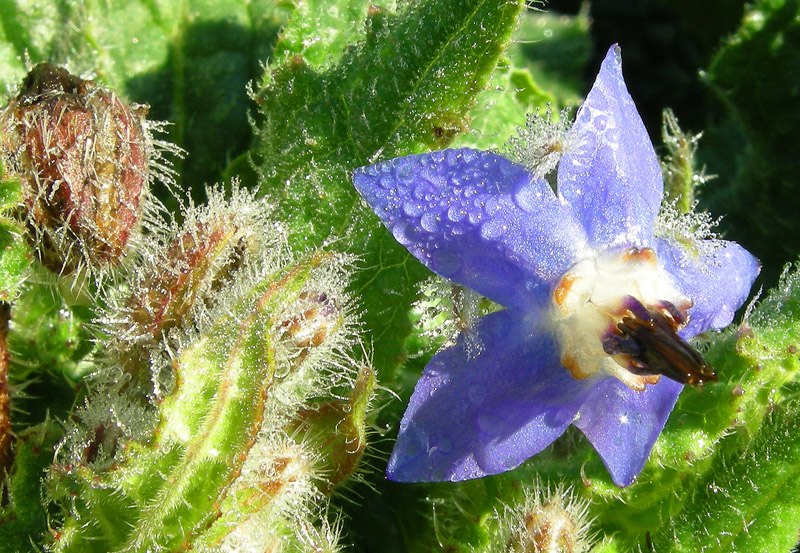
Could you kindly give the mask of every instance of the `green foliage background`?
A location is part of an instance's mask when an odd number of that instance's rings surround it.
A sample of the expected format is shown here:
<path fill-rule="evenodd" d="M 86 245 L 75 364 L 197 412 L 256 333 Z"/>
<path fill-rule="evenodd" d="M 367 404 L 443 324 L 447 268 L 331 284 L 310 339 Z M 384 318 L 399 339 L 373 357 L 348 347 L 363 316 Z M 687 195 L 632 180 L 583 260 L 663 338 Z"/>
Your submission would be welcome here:
<path fill-rule="evenodd" d="M 590 505 L 595 551 L 787 552 L 796 544 L 800 522 L 800 414 L 797 373 L 800 368 L 800 277 L 794 263 L 800 253 L 800 162 L 797 157 L 800 116 L 800 1 L 759 0 L 751 4 L 709 1 L 699 13 L 693 1 L 597 1 L 590 4 L 525 7 L 519 0 L 400 1 L 332 0 L 188 0 L 14 1 L 0 2 L 0 82 L 10 97 L 32 63 L 49 60 L 94 78 L 132 101 L 150 105 L 150 118 L 170 121 L 168 140 L 187 151 L 172 160 L 178 188 L 202 205 L 209 185 L 238 179 L 271 206 L 287 235 L 286 257 L 297 260 L 321 250 L 354 254 L 359 261 L 347 289 L 357 303 L 363 340 L 383 391 L 368 416 L 369 446 L 359 476 L 334 492 L 326 517 L 340 520 L 343 551 L 505 551 L 509 543 L 508 517 L 532 489 L 565 484 Z M 721 376 L 719 384 L 685 390 L 638 483 L 624 490 L 614 487 L 594 451 L 577 433 L 570 433 L 511 473 L 460 484 L 401 485 L 384 480 L 383 471 L 403 408 L 424 365 L 438 344 L 414 326 L 414 305 L 431 274 L 394 241 L 351 187 L 351 170 L 374 161 L 451 146 L 501 148 L 525 123 L 528 112 L 578 106 L 602 57 L 611 42 L 621 42 L 627 82 L 657 145 L 662 108 L 672 107 L 686 128 L 707 132 L 699 146 L 697 166 L 719 176 L 699 188 L 700 208 L 725 217 L 720 226 L 726 238 L 739 241 L 763 261 L 763 298 L 744 321 L 707 340 L 708 357 Z M 95 369 L 90 324 L 97 315 L 96 297 L 67 298 L 37 269 L 13 214 L 20 201 L 18 183 L 4 176 L 0 196 L 0 299 L 14 302 L 12 397 L 17 456 L 0 516 L 0 551 L 53 548 L 52 533 L 65 519 L 63 503 L 43 503 L 42 477 L 64 429 L 58 424 L 85 395 L 85 377 Z M 174 535 L 160 543 L 157 533 L 152 542 L 107 539 L 121 549 L 211 547 L 204 540 Z M 216 492 L 207 490 L 169 524 L 182 528 L 218 509 Z M 143 472 L 151 453 L 144 451 L 109 480 Z M 153 190 L 179 220 L 182 205 L 162 186 Z M 135 511 L 109 523 L 115 533 L 138 518 Z M 184 466 L 159 458 L 164 475 Z M 91 518 L 95 511 L 76 500 L 74 509 Z M 92 487 L 84 481 L 70 491 L 79 497 Z M 286 550 L 304 550 L 287 538 Z"/>

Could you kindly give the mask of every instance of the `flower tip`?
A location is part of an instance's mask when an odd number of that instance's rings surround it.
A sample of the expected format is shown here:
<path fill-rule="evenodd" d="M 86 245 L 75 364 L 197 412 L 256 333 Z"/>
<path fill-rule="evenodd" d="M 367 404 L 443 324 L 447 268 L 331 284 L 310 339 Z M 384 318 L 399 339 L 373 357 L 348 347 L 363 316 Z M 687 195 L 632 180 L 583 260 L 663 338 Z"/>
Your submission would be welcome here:
<path fill-rule="evenodd" d="M 617 43 L 615 43 L 610 46 L 602 63 L 599 75 L 601 75 L 606 71 L 612 70 L 613 71 L 621 76 L 622 72 L 622 65 L 621 46 Z"/>
<path fill-rule="evenodd" d="M 398 448 L 395 448 L 389 460 L 385 473 L 387 479 L 394 482 L 403 483 L 425 482 L 426 478 L 420 478 L 413 469 L 413 462 L 409 462 L 409 460 L 402 455 L 398 453 Z"/>

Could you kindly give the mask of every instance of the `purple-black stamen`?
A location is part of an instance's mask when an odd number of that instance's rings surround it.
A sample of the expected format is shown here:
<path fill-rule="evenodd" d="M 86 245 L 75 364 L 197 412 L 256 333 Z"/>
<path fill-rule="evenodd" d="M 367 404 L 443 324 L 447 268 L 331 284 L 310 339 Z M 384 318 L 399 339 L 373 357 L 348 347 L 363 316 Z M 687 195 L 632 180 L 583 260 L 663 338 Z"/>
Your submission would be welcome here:
<path fill-rule="evenodd" d="M 657 307 L 649 308 L 631 296 L 627 296 L 625 300 L 626 313 L 611 334 L 603 342 L 604 351 L 611 355 L 622 355 L 628 358 L 627 370 L 638 375 L 662 375 L 684 384 L 697 385 L 718 379 L 716 373 L 702 355 L 694 349 L 677 334 L 677 330 L 686 322 L 686 318 L 675 306 L 668 302 L 662 302 Z"/>

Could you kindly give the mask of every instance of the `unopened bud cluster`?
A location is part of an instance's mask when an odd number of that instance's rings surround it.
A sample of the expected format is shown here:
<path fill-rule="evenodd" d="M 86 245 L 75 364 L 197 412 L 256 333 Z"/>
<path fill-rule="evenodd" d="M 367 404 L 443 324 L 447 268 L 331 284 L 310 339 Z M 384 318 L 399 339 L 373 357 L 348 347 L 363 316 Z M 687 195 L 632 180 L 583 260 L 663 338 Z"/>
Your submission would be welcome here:
<path fill-rule="evenodd" d="M 189 208 L 182 224 L 175 223 L 147 238 L 137 254 L 142 266 L 104 299 L 107 306 L 97 329 L 107 345 L 90 386 L 97 390 L 78 411 L 47 480 L 51 500 L 69 512 L 53 548 L 58 551 L 84 551 L 87 544 L 99 543 L 113 551 L 118 545 L 111 536 L 123 536 L 131 550 L 168 550 L 189 543 L 199 551 L 246 551 L 250 544 L 275 545 L 294 539 L 299 550 L 338 551 L 336 532 L 325 520 L 326 496 L 357 469 L 366 443 L 367 413 L 375 386 L 374 372 L 365 360 L 356 362 L 351 353 L 358 344 L 346 286 L 350 261 L 347 256 L 319 251 L 294 259 L 285 251 L 282 229 L 269 220 L 269 206 L 235 185 L 229 194 L 212 189 L 207 207 Z M 93 518 L 114 518 L 115 531 L 105 535 L 82 523 L 86 512 Z"/>
<path fill-rule="evenodd" d="M 115 94 L 88 80 L 81 79 L 58 67 L 46 63 L 35 66 L 23 81 L 21 92 L 0 111 L 0 153 L 8 170 L 22 181 L 25 211 L 22 216 L 30 230 L 30 239 L 40 260 L 55 273 L 68 274 L 86 266 L 92 268 L 112 266 L 120 262 L 133 236 L 138 232 L 150 177 L 148 162 L 153 153 L 153 145 L 145 118 L 147 107 L 127 104 Z"/>

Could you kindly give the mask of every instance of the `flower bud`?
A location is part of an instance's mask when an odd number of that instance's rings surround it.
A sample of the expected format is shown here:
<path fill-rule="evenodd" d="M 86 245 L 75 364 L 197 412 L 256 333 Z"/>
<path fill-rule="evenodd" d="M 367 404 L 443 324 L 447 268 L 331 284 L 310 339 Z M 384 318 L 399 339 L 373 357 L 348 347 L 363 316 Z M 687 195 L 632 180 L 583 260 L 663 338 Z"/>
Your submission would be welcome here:
<path fill-rule="evenodd" d="M 300 409 L 287 428 L 287 434 L 299 437 L 301 442 L 306 445 L 312 445 L 320 458 L 318 464 L 320 471 L 325 476 L 319 480 L 319 489 L 326 495 L 331 493 L 333 489 L 353 474 L 358 468 L 367 443 L 367 415 L 377 382 L 374 370 L 365 364 L 360 370 L 347 396 L 339 398 L 333 397 L 315 402 L 313 407 Z"/>
<path fill-rule="evenodd" d="M 503 538 L 506 551 L 516 553 L 579 553 L 588 550 L 590 542 L 587 538 L 589 527 L 586 514 L 588 506 L 575 500 L 571 493 L 558 489 L 553 493 L 545 491 L 537 484 L 536 491 L 527 493 L 521 505 L 508 508 L 503 525 L 510 535 Z"/>
<path fill-rule="evenodd" d="M 289 362 L 276 376 L 280 377 L 285 376 L 284 372 L 291 372 L 301 365 L 312 349 L 323 345 L 328 337 L 339 329 L 343 323 L 343 313 L 335 298 L 324 292 L 310 292 L 306 291 L 301 293 L 292 310 L 296 313 L 280 323 L 280 340 L 286 351 L 286 356 Z"/>
<path fill-rule="evenodd" d="M 68 274 L 85 265 L 90 268 L 116 265 L 124 255 L 131 238 L 138 230 L 149 179 L 148 162 L 153 148 L 145 121 L 146 107 L 126 104 L 116 94 L 53 65 L 44 63 L 33 68 L 23 81 L 21 92 L 0 111 L 0 153 L 9 170 L 22 181 L 26 219 L 38 256 L 45 266 L 57 273 Z"/>
<path fill-rule="evenodd" d="M 128 358 L 147 369 L 150 365 L 141 348 L 174 349 L 180 345 L 169 339 L 176 331 L 193 332 L 200 318 L 227 295 L 240 273 L 257 270 L 274 251 L 282 236 L 279 229 L 267 220 L 268 206 L 234 184 L 228 200 L 221 189 L 211 188 L 208 205 L 188 208 L 182 225 L 175 222 L 161 233 L 142 242 L 142 261 L 130 280 L 129 290 L 122 295 L 108 297 L 105 302 L 109 307 L 102 317 L 107 331 L 113 338 L 110 353 L 117 352 L 116 365 L 129 365 L 118 357 Z"/>

